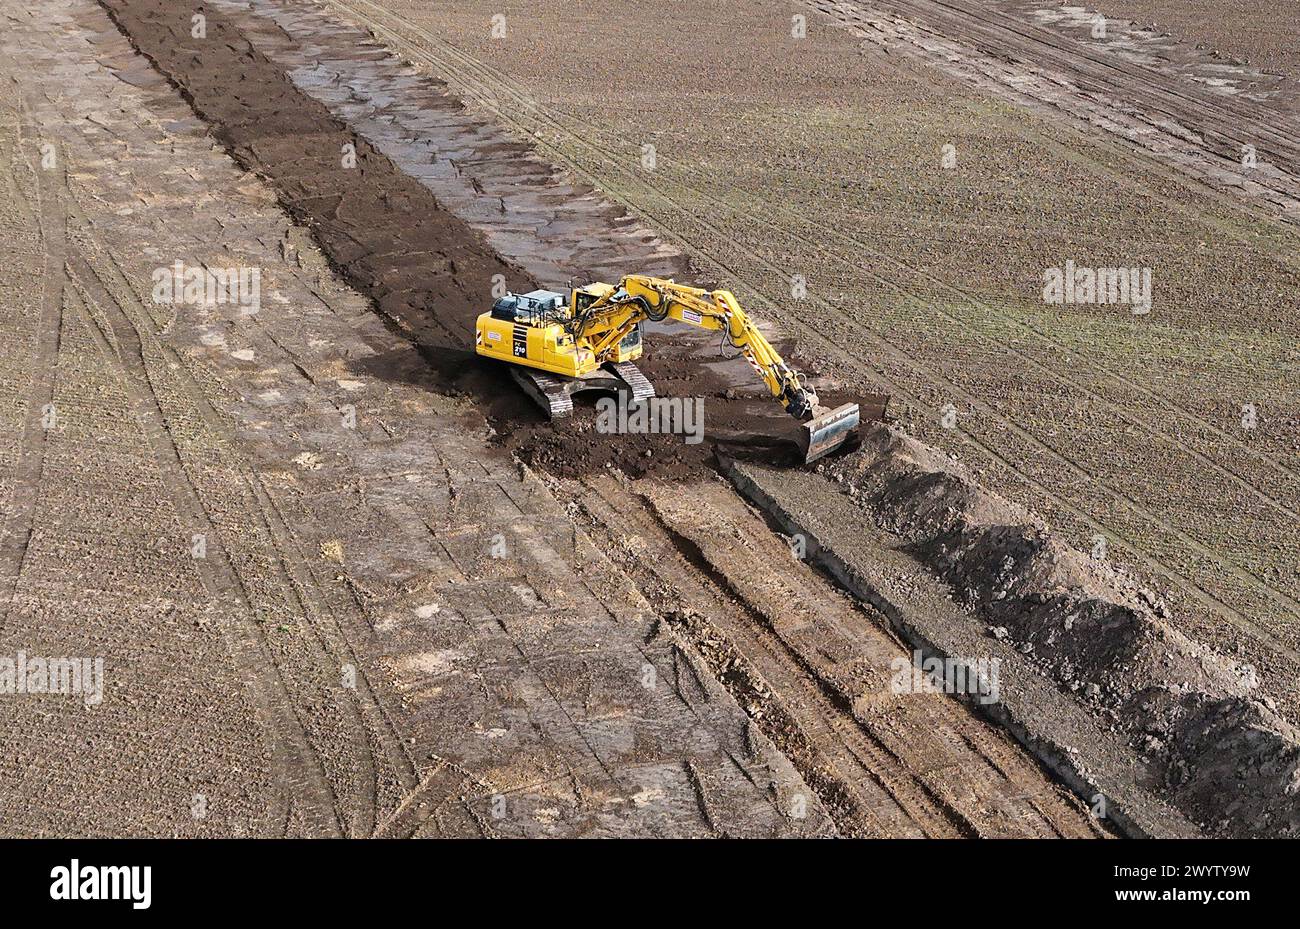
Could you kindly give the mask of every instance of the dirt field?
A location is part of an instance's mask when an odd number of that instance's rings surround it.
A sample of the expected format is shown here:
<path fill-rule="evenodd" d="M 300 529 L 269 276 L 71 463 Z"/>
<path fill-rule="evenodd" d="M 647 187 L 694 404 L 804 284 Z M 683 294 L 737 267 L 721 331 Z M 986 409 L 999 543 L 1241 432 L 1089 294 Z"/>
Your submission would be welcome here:
<path fill-rule="evenodd" d="M 1295 402 L 1300 145 L 1284 80 L 1112 22 L 1108 45 L 1088 36 L 1086 11 L 927 1 L 644 7 L 613 1 L 560 11 L 546 4 L 437 6 L 396 0 L 208 0 L 194 13 L 161 0 L 56 0 L 36 13 L 4 0 L 0 217 L 17 248 L 0 258 L 7 327 L 3 558 L 10 587 L 3 653 L 103 657 L 104 700 L 22 697 L 4 739 L 16 789 L 0 796 L 13 835 L 1050 836 L 1269 834 L 1300 752 L 1296 617 L 1300 615 L 1300 411 Z M 882 500 L 857 495 L 875 451 L 849 455 L 813 471 L 783 471 L 795 429 L 708 340 L 652 331 L 657 355 L 644 366 L 665 393 L 706 399 L 709 440 L 594 434 L 590 412 L 547 424 L 501 373 L 474 361 L 471 323 L 501 285 L 520 290 L 636 270 L 731 286 L 831 401 L 890 396 L 895 422 L 964 461 L 970 479 L 1010 498 L 980 512 L 1043 513 L 1059 534 L 1126 585 L 1010 588 L 960 573 L 946 535 L 936 550 L 875 525 Z M 1042 301 L 1044 270 L 1063 265 L 1151 268 L 1151 309 Z M 923 653 L 1003 659 L 1003 699 L 898 689 L 895 664 Z M 1018 626 L 1021 606 L 1136 630 L 1094 668 L 1078 667 L 1060 636 Z M 158 293 L 159 276 L 179 267 L 260 272 L 254 301 Z M 792 553 L 806 531 L 835 542 L 835 560 Z M 628 33 L 663 37 L 622 51 Z"/>
<path fill-rule="evenodd" d="M 753 574 L 785 545 L 715 477 L 693 492 L 720 499 L 716 526 L 678 509 L 642 525 L 644 545 L 665 546 L 659 572 L 690 595 L 664 594 L 608 533 L 600 506 L 644 508 L 640 494 L 599 473 L 586 477 L 590 507 L 574 508 L 574 489 L 520 466 L 486 424 L 504 415 L 490 377 L 465 376 L 466 321 L 498 272 L 523 285 L 531 278 L 367 143 L 355 138 L 360 172 L 333 176 L 344 134 L 209 6 L 206 43 L 189 44 L 190 13 L 134 2 L 107 5 L 172 78 L 182 64 L 197 115 L 93 2 L 60 0 L 39 13 L 5 2 L 1 216 L 15 247 L 0 260 L 8 314 L 5 549 L 10 568 L 4 653 L 102 657 L 102 702 L 57 695 L 14 697 L 6 741 L 5 832 L 16 835 L 1103 835 L 1110 831 L 1007 736 L 948 695 L 901 699 L 864 714 L 883 691 L 890 661 L 906 652 L 821 576 L 792 558 L 771 580 L 804 590 L 810 619 L 843 637 L 843 666 L 821 682 L 803 663 L 816 660 L 770 599 L 776 586 L 719 591 L 716 571 Z M 158 275 L 179 261 L 190 267 L 259 269 L 260 300 L 158 299 Z M 714 629 L 693 612 L 723 608 L 783 691 L 738 675 Z M 620 222 L 586 219 L 599 247 L 677 259 Z M 766 554 L 738 564 L 735 537 L 765 537 Z M 254 108 L 279 100 L 275 120 L 244 120 Z M 239 50 L 240 91 L 226 84 Z"/>

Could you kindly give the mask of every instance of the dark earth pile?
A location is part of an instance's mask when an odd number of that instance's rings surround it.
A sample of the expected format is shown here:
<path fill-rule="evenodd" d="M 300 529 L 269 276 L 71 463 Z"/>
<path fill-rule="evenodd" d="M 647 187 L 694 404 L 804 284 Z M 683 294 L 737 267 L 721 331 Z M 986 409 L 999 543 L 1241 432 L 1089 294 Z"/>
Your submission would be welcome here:
<path fill-rule="evenodd" d="M 1300 733 L 1276 712 L 1271 700 L 1255 695 L 1255 671 L 1220 656 L 1171 627 L 1163 600 L 1104 559 L 1072 549 L 1027 511 L 979 487 L 962 468 L 935 450 L 880 424 L 865 433 L 863 454 L 830 462 L 826 470 L 887 529 L 908 542 L 913 553 L 951 586 L 953 591 L 987 626 L 987 633 L 1008 641 L 1154 764 L 1173 803 L 1212 833 L 1243 836 L 1300 836 L 1300 809 L 1293 798 L 1300 787 Z"/>

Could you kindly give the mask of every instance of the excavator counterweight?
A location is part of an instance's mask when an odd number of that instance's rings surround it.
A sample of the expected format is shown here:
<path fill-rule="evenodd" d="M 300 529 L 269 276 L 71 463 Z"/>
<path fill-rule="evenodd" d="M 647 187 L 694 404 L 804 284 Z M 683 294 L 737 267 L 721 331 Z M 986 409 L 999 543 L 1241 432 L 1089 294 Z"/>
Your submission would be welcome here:
<path fill-rule="evenodd" d="M 515 379 L 554 419 L 572 413 L 572 395 L 586 390 L 617 391 L 635 402 L 654 396 L 654 388 L 632 363 L 643 355 L 642 323 L 673 321 L 720 332 L 728 344 L 739 350 L 779 403 L 802 423 L 804 462 L 812 462 L 845 444 L 861 422 L 859 405 L 850 403 L 831 410 L 820 405 L 815 389 L 787 364 L 740 307 L 730 291 L 693 288 L 666 279 L 630 274 L 614 285 L 597 282 L 573 289 L 569 295 L 543 289 L 525 294 L 509 294 L 497 300 L 490 311 L 479 316 L 476 327 L 476 352 L 508 364 Z"/>

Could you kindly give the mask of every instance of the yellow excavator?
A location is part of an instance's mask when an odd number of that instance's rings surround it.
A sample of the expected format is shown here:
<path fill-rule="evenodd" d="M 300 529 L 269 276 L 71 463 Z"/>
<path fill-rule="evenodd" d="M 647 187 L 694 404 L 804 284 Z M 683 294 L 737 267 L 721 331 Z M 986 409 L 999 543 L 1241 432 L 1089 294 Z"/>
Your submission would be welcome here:
<path fill-rule="evenodd" d="M 655 389 L 633 363 L 643 353 L 642 332 L 644 322 L 675 321 L 722 333 L 725 341 L 738 349 L 784 409 L 803 423 L 802 443 L 805 463 L 813 461 L 843 445 L 860 423 L 859 405 L 850 403 L 831 410 L 820 405 L 815 390 L 781 358 L 728 291 L 693 288 L 652 276 L 628 275 L 614 285 L 596 282 L 572 289 L 570 296 L 544 289 L 497 298 L 491 310 L 478 316 L 476 327 L 476 353 L 508 364 L 515 381 L 555 419 L 572 414 L 574 393 L 591 390 L 623 393 L 633 404 L 655 396 Z"/>

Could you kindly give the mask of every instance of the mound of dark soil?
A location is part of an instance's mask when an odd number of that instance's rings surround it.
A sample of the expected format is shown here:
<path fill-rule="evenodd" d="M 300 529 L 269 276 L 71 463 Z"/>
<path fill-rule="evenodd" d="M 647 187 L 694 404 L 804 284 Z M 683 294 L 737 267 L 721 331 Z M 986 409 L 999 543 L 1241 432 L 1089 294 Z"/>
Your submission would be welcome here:
<path fill-rule="evenodd" d="M 865 432 L 862 454 L 830 461 L 825 470 L 887 529 L 909 542 L 912 553 L 944 580 L 988 627 L 988 633 L 1013 643 L 1062 689 L 1087 705 L 1165 774 L 1165 786 L 1176 805 L 1212 833 L 1241 836 L 1300 836 L 1300 732 L 1277 714 L 1270 701 L 1256 697 L 1253 671 L 1214 653 L 1169 625 L 1163 601 L 1124 572 L 1065 544 L 1037 517 L 980 487 L 960 465 L 882 423 Z"/>

